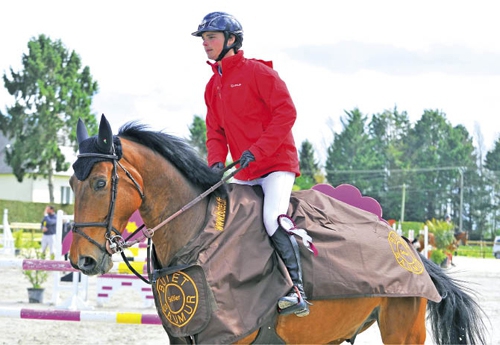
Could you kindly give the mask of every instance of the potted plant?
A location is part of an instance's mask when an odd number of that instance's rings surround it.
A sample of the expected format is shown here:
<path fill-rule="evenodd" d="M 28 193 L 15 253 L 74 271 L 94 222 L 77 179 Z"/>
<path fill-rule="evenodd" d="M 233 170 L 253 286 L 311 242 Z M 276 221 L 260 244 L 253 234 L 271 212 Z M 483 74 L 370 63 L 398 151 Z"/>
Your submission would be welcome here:
<path fill-rule="evenodd" d="M 31 288 L 27 288 L 28 291 L 29 303 L 43 303 L 43 297 L 44 289 L 43 284 L 47 281 L 48 277 L 48 272 L 40 270 L 23 270 L 23 273 L 28 280 L 31 284 Z M 35 258 L 39 260 L 42 256 L 40 250 L 35 248 L 29 248 L 27 252 L 28 254 L 24 258 L 31 259 Z"/>
<path fill-rule="evenodd" d="M 23 230 L 18 230 L 14 232 L 13 233 L 15 251 L 15 255 L 17 256 L 21 254 L 20 253 L 23 243 Z"/>
<path fill-rule="evenodd" d="M 452 261 L 453 252 L 454 244 L 455 240 L 453 230 L 453 224 L 445 221 L 441 221 L 434 219 L 431 221 L 427 221 L 426 224 L 430 232 L 434 234 L 435 242 L 435 247 L 430 254 L 430 259 L 437 264 L 445 268 L 450 266 Z"/>
<path fill-rule="evenodd" d="M 430 255 L 430 259 L 435 263 L 443 267 L 443 265 L 446 265 L 447 257 L 447 256 L 442 249 L 433 249 Z"/>

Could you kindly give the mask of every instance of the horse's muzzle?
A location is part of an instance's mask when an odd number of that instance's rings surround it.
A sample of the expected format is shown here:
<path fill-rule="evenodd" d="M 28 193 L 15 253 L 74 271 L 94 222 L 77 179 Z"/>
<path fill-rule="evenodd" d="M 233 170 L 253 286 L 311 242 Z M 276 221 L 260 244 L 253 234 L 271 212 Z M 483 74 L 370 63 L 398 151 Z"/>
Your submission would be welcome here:
<path fill-rule="evenodd" d="M 83 274 L 88 275 L 94 275 L 107 273 L 112 267 L 113 263 L 110 256 L 104 253 L 98 260 L 93 257 L 89 256 L 79 256 L 76 264 L 70 260 L 71 265 L 76 269 L 80 270 Z"/>

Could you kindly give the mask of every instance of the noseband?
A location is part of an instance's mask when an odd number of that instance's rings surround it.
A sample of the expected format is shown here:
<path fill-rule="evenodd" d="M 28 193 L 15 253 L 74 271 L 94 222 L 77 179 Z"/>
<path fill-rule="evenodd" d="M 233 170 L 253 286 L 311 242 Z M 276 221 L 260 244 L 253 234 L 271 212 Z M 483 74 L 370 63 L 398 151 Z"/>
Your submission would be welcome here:
<path fill-rule="evenodd" d="M 140 187 L 140 186 L 130 173 L 118 162 L 119 158 L 116 154 L 83 153 L 78 155 L 78 158 L 92 157 L 93 158 L 103 158 L 111 160 L 113 164 L 111 194 L 110 204 L 106 220 L 101 222 L 73 223 L 72 232 L 78 234 L 83 237 L 91 243 L 97 246 L 101 250 L 111 256 L 105 245 L 103 246 L 85 233 L 79 228 L 92 227 L 102 227 L 106 229 L 105 237 L 109 244 L 110 249 L 115 253 L 123 250 L 125 242 L 119 231 L 112 226 L 116 201 L 117 189 L 119 178 L 117 171 L 117 165 L 122 169 L 135 185 L 142 199 L 144 199 L 144 195 Z"/>

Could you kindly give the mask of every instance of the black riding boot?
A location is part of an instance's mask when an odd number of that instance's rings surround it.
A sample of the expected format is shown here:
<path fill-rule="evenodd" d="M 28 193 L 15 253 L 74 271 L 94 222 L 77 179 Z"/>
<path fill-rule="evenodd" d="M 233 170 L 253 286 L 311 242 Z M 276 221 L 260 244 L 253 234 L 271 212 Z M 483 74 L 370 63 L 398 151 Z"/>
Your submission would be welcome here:
<path fill-rule="evenodd" d="M 278 309 L 279 313 L 285 315 L 293 312 L 300 317 L 307 316 L 309 313 L 309 309 L 303 287 L 302 272 L 300 261 L 300 255 L 298 245 L 294 236 L 288 234 L 280 228 L 278 228 L 271 238 L 272 241 L 277 252 L 284 262 L 294 286 L 287 295 L 279 299 L 278 304 Z"/>

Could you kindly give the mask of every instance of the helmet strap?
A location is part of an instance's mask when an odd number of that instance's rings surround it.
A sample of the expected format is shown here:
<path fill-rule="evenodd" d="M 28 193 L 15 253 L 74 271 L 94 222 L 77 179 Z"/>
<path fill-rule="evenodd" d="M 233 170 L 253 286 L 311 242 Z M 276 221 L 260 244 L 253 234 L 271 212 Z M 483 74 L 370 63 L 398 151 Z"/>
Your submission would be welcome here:
<path fill-rule="evenodd" d="M 232 45 L 228 47 L 227 44 L 231 34 L 229 32 L 225 31 L 224 32 L 223 31 L 225 38 L 224 43 L 224 47 L 219 55 L 215 61 L 217 62 L 221 60 L 227 53 L 229 51 L 232 49 L 234 49 L 237 42 L 237 38 L 235 35 L 235 41 Z M 235 52 L 236 54 L 236 49 Z"/>

